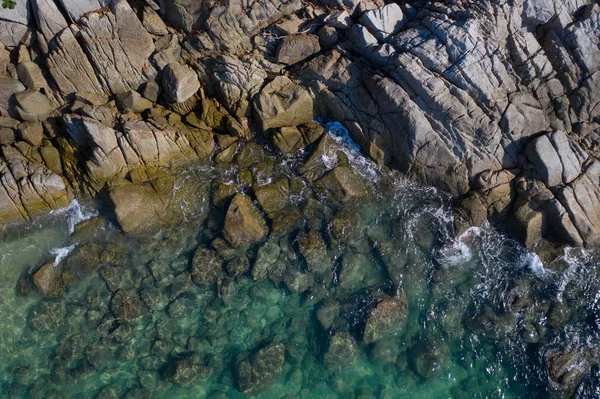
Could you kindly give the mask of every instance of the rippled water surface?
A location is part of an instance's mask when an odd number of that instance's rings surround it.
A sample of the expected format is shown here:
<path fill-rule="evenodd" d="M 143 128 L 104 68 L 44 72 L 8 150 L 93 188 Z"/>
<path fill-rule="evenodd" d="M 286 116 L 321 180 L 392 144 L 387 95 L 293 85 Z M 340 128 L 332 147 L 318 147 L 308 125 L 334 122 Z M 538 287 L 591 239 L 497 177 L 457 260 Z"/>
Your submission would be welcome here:
<path fill-rule="evenodd" d="M 296 173 L 298 159 L 278 159 L 273 175 L 255 178 L 260 185 L 278 176 L 295 176 L 305 187 L 291 197 L 291 206 L 301 213 L 290 229 L 242 252 L 223 248 L 220 233 L 225 207 L 211 203 L 208 190 L 199 190 L 193 201 L 181 203 L 187 223 L 138 239 L 123 236 L 111 221 L 110 213 L 77 203 L 6 236 L 0 244 L 0 396 L 10 398 L 243 398 L 240 376 L 244 364 L 252 364 L 264 348 L 283 348 L 283 365 L 280 374 L 276 359 L 267 358 L 265 367 L 252 366 L 260 383 L 247 395 L 268 398 L 550 398 L 551 387 L 545 361 L 553 351 L 567 352 L 574 348 L 596 348 L 600 321 L 597 253 L 572 248 L 549 266 L 490 228 L 471 228 L 456 238 L 449 199 L 428 188 L 419 187 L 392 176 L 385 176 L 340 139 L 352 167 L 375 184 L 376 198 L 353 205 L 339 205 L 318 193 Z M 195 190 L 215 178 L 241 188 L 236 168 L 198 165 L 177 176 L 176 190 Z M 223 265 L 216 285 L 195 284 L 190 277 L 190 267 L 196 249 L 219 250 Z M 369 342 L 365 329 L 382 299 L 401 304 L 406 320 Z M 42 297 L 31 283 L 33 271 L 49 261 L 62 268 L 67 286 L 59 297 Z M 600 397 L 597 371 L 592 367 L 574 393 L 580 397 Z M 303 255 L 299 239 L 314 231 L 323 243 L 310 259 Z"/>

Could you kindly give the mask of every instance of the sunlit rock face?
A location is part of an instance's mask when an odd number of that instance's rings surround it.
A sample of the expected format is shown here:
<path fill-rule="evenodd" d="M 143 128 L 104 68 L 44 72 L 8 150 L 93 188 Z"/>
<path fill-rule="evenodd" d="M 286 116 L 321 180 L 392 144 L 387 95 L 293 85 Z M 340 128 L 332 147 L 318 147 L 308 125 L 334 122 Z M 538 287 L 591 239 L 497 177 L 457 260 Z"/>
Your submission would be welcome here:
<path fill-rule="evenodd" d="M 530 397 L 598 397 L 597 297 L 596 248 L 600 239 L 600 5 L 593 0 L 445 1 L 318 0 L 142 1 L 110 0 L 6 0 L 0 10 L 0 266 L 0 309 L 6 324 L 0 341 L 1 397 L 237 397 L 244 394 L 260 397 Z"/>

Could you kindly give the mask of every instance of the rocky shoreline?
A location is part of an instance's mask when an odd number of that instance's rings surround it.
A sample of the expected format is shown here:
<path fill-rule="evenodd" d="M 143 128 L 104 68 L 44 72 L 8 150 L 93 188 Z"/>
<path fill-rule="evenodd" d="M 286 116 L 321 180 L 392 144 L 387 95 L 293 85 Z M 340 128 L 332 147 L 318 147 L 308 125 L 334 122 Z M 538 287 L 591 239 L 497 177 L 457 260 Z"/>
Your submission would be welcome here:
<path fill-rule="evenodd" d="M 0 9 L 0 131 L 2 162 L 0 200 L 0 224 L 5 225 L 66 206 L 70 198 L 107 192 L 119 216 L 120 201 L 131 193 L 154 213 L 160 192 L 143 185 L 166 172 L 210 158 L 231 160 L 240 142 L 266 139 L 285 152 L 294 152 L 317 140 L 310 124 L 317 116 L 340 121 L 368 156 L 419 181 L 439 188 L 455 196 L 460 214 L 457 230 L 489 220 L 518 239 L 530 249 L 567 245 L 595 246 L 600 238 L 600 169 L 599 158 L 600 120 L 600 4 L 587 0 L 473 1 L 385 3 L 381 0 L 304 2 L 271 0 L 250 3 L 123 1 L 20 0 L 14 9 Z"/>

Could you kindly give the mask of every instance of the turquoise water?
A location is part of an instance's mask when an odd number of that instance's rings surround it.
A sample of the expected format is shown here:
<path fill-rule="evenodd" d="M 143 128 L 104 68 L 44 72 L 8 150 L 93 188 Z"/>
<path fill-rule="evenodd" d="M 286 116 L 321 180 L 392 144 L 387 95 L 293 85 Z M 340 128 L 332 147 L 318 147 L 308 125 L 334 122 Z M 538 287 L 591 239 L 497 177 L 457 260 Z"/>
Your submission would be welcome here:
<path fill-rule="evenodd" d="M 214 205 L 207 193 L 181 205 L 187 223 L 142 238 L 128 238 L 118 231 L 108 211 L 74 201 L 71 207 L 6 233 L 0 245 L 0 369 L 0 396 L 10 398 L 235 398 L 247 396 L 264 398 L 535 398 L 552 397 L 545 357 L 549 351 L 595 346 L 598 342 L 599 312 L 598 254 L 590 250 L 566 249 L 564 255 L 549 265 L 542 265 L 538 258 L 489 227 L 473 228 L 456 238 L 450 199 L 430 188 L 421 187 L 368 163 L 350 146 L 339 140 L 352 167 L 375 185 L 376 198 L 345 206 L 330 200 L 299 175 L 298 168 L 301 157 L 283 159 L 267 151 L 265 155 L 277 165 L 264 177 L 254 168 L 255 184 L 290 175 L 302 186 L 289 200 L 301 213 L 290 229 L 244 251 L 219 250 L 224 259 L 216 285 L 194 284 L 189 271 L 196 250 L 218 248 L 225 205 Z M 187 190 L 215 179 L 247 191 L 235 166 L 196 165 L 177 176 L 176 189 Z M 386 330 L 377 341 L 367 343 L 366 325 L 383 297 L 406 305 L 405 322 Z M 31 274 L 46 262 L 56 262 L 68 284 L 59 298 L 42 297 L 31 284 Z M 573 395 L 582 398 L 600 397 L 597 369 L 591 368 Z M 244 363 L 253 365 L 258 379 L 248 395 L 239 392 L 244 389 L 241 373 Z M 313 231 L 320 239 L 316 256 L 303 256 L 299 242 Z M 266 371 L 258 366 L 261 348 L 284 348 L 282 366 L 275 357 L 266 359 Z M 260 273 L 262 261 L 269 271 Z"/>

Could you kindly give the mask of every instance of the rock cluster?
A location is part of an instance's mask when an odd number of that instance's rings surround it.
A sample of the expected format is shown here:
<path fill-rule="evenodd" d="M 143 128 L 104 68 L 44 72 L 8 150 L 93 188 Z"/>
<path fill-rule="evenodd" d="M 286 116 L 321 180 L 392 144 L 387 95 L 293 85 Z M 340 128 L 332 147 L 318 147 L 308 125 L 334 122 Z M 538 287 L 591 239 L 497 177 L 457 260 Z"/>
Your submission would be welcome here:
<path fill-rule="evenodd" d="M 126 177 L 133 169 L 138 183 L 148 183 L 155 168 L 172 170 L 197 162 L 213 153 L 213 133 L 222 131 L 248 140 L 257 129 L 284 152 L 295 152 L 316 141 L 309 125 L 318 116 L 340 121 L 367 155 L 379 162 L 456 195 L 461 215 L 456 226 L 481 224 L 485 219 L 506 227 L 529 248 L 553 244 L 595 244 L 600 236 L 600 205 L 597 191 L 598 91 L 600 59 L 597 52 L 600 6 L 591 0 L 541 2 L 530 0 L 518 4 L 485 1 L 474 7 L 460 0 L 441 4 L 422 1 L 398 4 L 375 1 L 339 2 L 314 0 L 306 5 L 298 1 L 267 0 L 227 6 L 212 1 L 199 3 L 181 0 L 158 5 L 126 2 L 21 1 L 14 10 L 0 9 L 3 24 L 0 33 L 0 107 L 4 145 L 28 154 L 16 133 L 20 122 L 43 122 L 45 138 L 30 151 L 52 153 L 51 168 L 41 159 L 26 155 L 23 169 L 3 155 L 1 224 L 27 218 L 65 205 L 64 199 L 83 194 L 96 194 L 113 176 Z M 343 187 L 345 172 L 341 169 L 327 178 Z M 343 193 L 340 198 L 345 201 L 357 193 Z"/>

